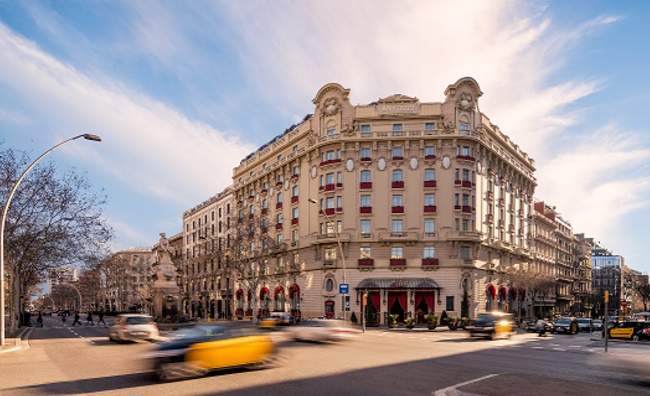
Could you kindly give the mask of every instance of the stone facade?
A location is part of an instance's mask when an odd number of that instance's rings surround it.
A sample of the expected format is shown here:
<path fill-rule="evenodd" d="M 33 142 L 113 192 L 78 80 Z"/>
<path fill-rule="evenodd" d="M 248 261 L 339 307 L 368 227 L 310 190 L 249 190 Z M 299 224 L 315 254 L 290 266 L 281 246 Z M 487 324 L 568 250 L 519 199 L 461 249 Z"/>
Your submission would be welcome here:
<path fill-rule="evenodd" d="M 151 306 L 151 268 L 155 257 L 150 248 L 135 248 L 116 252 L 99 265 L 99 279 L 101 294 L 101 304 L 104 310 L 111 311 L 139 311 L 150 312 Z"/>

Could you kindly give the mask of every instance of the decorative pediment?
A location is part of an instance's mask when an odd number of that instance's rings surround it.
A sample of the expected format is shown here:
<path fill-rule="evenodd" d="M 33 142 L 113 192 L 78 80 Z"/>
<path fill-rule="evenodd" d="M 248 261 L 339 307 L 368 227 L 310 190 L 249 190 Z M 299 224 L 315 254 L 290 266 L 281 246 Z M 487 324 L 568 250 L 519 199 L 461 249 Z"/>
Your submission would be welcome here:
<path fill-rule="evenodd" d="M 414 114 L 418 113 L 420 104 L 418 99 L 415 97 L 411 97 L 400 94 L 395 94 L 387 97 L 378 99 L 375 103 L 378 113 L 383 114 Z"/>
<path fill-rule="evenodd" d="M 383 98 L 378 99 L 377 103 L 412 103 L 419 102 L 418 98 L 414 97 L 410 97 L 402 94 L 396 94 Z"/>

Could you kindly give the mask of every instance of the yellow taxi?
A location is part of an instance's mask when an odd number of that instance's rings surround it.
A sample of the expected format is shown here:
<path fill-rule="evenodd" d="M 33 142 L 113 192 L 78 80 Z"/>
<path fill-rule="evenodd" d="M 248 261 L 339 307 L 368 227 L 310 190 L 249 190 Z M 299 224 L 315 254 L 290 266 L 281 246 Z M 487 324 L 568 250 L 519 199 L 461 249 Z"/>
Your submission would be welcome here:
<path fill-rule="evenodd" d="M 644 338 L 644 334 L 646 334 L 642 332 L 649 326 L 650 326 L 650 322 L 636 321 L 622 321 L 624 322 L 619 322 L 609 329 L 609 337 L 616 339 L 625 339 L 637 341 L 642 338 Z"/>
<path fill-rule="evenodd" d="M 272 366 L 278 363 L 277 351 L 270 337 L 263 335 L 257 334 L 251 329 L 229 329 L 222 326 L 212 325 L 198 325 L 175 332 L 169 340 L 158 345 L 156 349 L 147 356 L 152 363 L 157 378 L 164 381 L 172 379 L 202 375 L 214 370 L 236 367 L 249 366 Z"/>
<path fill-rule="evenodd" d="M 502 312 L 494 311 L 479 314 L 479 315 L 472 325 L 464 327 L 472 337 L 479 336 L 487 337 L 491 339 L 504 338 L 508 338 L 512 335 L 513 329 L 513 323 L 512 314 Z"/>

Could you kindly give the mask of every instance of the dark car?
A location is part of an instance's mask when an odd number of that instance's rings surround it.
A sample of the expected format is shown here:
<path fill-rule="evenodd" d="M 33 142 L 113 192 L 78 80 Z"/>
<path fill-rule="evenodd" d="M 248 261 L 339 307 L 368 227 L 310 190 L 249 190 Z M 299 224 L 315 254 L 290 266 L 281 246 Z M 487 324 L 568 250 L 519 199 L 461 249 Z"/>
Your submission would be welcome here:
<path fill-rule="evenodd" d="M 623 321 L 615 324 L 614 326 L 609 328 L 609 337 L 616 339 L 624 339 L 636 341 L 643 339 L 650 339 L 650 330 L 649 332 L 650 322 L 640 321 Z"/>
<path fill-rule="evenodd" d="M 553 333 L 572 334 L 576 334 L 579 330 L 579 326 L 578 322 L 575 318 L 567 317 L 562 317 L 557 319 L 554 323 L 553 328 Z"/>
<path fill-rule="evenodd" d="M 588 318 L 577 318 L 579 332 L 588 332 L 592 331 L 593 327 L 593 323 L 592 319 Z"/>
<path fill-rule="evenodd" d="M 465 329 L 469 332 L 471 337 L 480 336 L 487 337 L 491 339 L 500 338 L 507 338 L 511 336 L 513 329 L 513 324 L 512 315 L 508 313 L 498 312 L 487 312 L 480 314 L 471 326 L 466 326 Z"/>
<path fill-rule="evenodd" d="M 602 331 L 603 327 L 603 322 L 604 321 L 595 319 L 593 320 L 592 321 L 592 330 L 595 331 Z"/>

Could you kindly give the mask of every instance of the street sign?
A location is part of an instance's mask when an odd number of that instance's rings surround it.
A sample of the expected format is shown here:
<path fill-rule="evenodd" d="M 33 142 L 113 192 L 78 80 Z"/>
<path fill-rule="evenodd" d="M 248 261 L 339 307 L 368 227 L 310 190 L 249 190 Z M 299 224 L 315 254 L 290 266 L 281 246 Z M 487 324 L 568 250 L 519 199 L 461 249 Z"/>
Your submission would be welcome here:
<path fill-rule="evenodd" d="M 344 295 L 349 293 L 349 284 L 347 283 L 340 283 L 339 286 L 339 293 Z"/>

